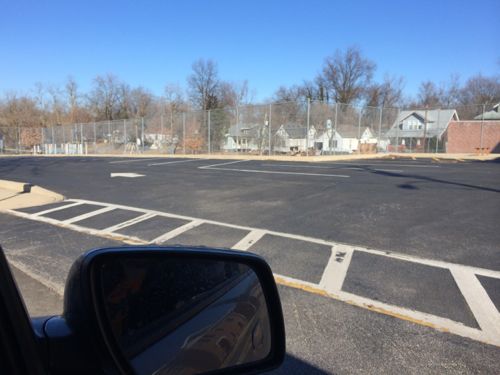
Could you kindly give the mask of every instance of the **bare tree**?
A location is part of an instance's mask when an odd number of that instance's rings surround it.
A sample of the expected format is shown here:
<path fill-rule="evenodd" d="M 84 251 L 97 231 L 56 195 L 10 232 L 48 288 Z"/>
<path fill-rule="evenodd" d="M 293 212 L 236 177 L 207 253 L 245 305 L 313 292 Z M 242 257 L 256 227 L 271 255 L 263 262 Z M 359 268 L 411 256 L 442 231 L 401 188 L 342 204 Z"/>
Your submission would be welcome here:
<path fill-rule="evenodd" d="M 460 96 L 460 100 L 463 105 L 474 105 L 483 104 L 489 107 L 500 102 L 500 76 L 487 77 L 479 74 L 468 79 L 461 91 Z"/>
<path fill-rule="evenodd" d="M 50 96 L 50 111 L 49 115 L 50 121 L 49 119 L 51 125 L 62 124 L 64 116 L 66 111 L 65 104 L 62 92 L 60 88 L 56 86 L 49 86 L 47 90 Z"/>
<path fill-rule="evenodd" d="M 174 113 L 181 110 L 186 109 L 186 104 L 184 99 L 184 95 L 183 91 L 179 85 L 175 84 L 167 84 L 164 89 L 164 95 L 163 99 L 167 109 L 170 113 Z"/>
<path fill-rule="evenodd" d="M 69 119 L 71 123 L 77 122 L 77 116 L 79 104 L 79 100 L 78 85 L 74 78 L 71 76 L 69 76 L 66 81 L 65 88 L 68 103 L 69 107 Z"/>
<path fill-rule="evenodd" d="M 460 83 L 460 76 L 457 74 L 452 74 L 448 81 L 442 83 L 439 92 L 441 96 L 439 100 L 444 108 L 453 108 L 460 104 L 460 94 L 461 90 Z"/>
<path fill-rule="evenodd" d="M 297 101 L 302 100 L 304 99 L 303 94 L 303 92 L 299 86 L 293 85 L 295 86 L 288 87 L 284 86 L 280 86 L 275 92 L 273 97 L 274 101 L 279 102 L 293 102 Z"/>
<path fill-rule="evenodd" d="M 379 84 L 374 84 L 367 88 L 366 93 L 366 105 L 376 107 L 393 108 L 401 104 L 403 96 L 404 81 L 402 77 L 393 77 L 386 75 L 383 82 Z"/>
<path fill-rule="evenodd" d="M 248 83 L 246 80 L 240 83 L 230 82 L 224 81 L 219 84 L 218 94 L 220 107 L 235 107 L 249 104 L 251 101 Z"/>
<path fill-rule="evenodd" d="M 153 94 L 148 90 L 142 87 L 138 87 L 133 89 L 130 93 L 131 100 L 132 104 L 132 114 L 136 117 L 144 117 L 148 115 L 149 111 L 152 106 L 153 102 Z"/>
<path fill-rule="evenodd" d="M 118 110 L 120 99 L 120 89 L 121 83 L 117 77 L 111 74 L 108 74 L 104 76 L 98 76 L 94 79 L 93 88 L 89 95 L 89 102 L 97 120 L 113 120 Z"/>
<path fill-rule="evenodd" d="M 188 77 L 187 81 L 189 89 L 189 95 L 192 102 L 199 109 L 205 110 L 217 108 L 218 104 L 218 96 L 219 82 L 217 65 L 214 61 L 210 60 L 199 59 L 192 64 L 192 74 Z"/>
<path fill-rule="evenodd" d="M 442 91 L 434 82 L 428 80 L 421 83 L 419 87 L 417 98 L 417 105 L 422 107 L 429 108 L 436 108 L 441 106 L 441 97 L 443 96 Z"/>
<path fill-rule="evenodd" d="M 359 49 L 355 47 L 349 47 L 345 52 L 337 50 L 334 55 L 326 58 L 323 65 L 322 75 L 324 81 L 331 93 L 332 98 L 338 103 L 348 104 L 352 104 L 361 99 L 370 83 L 376 67 L 375 63 L 364 57 Z"/>

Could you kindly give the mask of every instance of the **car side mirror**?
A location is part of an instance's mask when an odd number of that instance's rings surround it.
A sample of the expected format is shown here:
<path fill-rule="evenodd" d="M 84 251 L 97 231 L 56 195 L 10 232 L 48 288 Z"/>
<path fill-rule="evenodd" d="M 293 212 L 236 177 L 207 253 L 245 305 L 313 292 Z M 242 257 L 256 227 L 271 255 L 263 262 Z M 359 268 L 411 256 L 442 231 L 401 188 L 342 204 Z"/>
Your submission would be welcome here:
<path fill-rule="evenodd" d="M 285 334 L 280 300 L 271 270 L 261 257 L 248 253 L 205 248 L 159 247 L 130 247 L 94 250 L 81 257 L 73 266 L 67 281 L 63 319 L 71 332 L 94 348 L 95 356 L 105 362 L 108 356 L 121 373 L 141 375 L 157 374 L 250 373 L 265 371 L 278 367 L 282 363 L 285 353 Z M 49 341 L 51 328 L 62 324 L 50 321 L 46 324 Z"/>

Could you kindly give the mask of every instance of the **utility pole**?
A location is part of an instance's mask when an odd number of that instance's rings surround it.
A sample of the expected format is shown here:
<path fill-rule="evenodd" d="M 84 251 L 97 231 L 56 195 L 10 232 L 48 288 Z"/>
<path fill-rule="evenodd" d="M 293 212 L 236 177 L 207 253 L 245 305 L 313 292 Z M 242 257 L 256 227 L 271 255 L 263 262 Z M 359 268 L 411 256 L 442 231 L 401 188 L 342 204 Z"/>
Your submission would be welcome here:
<path fill-rule="evenodd" d="M 310 118 L 310 98 L 307 98 L 307 118 L 306 122 L 307 126 L 306 131 L 306 156 L 310 155 L 309 154 L 309 136 Z"/>
<path fill-rule="evenodd" d="M 426 104 L 425 108 L 424 125 L 423 142 L 423 148 L 424 154 L 426 151 L 426 145 L 427 127 L 427 119 L 428 111 L 428 107 Z"/>

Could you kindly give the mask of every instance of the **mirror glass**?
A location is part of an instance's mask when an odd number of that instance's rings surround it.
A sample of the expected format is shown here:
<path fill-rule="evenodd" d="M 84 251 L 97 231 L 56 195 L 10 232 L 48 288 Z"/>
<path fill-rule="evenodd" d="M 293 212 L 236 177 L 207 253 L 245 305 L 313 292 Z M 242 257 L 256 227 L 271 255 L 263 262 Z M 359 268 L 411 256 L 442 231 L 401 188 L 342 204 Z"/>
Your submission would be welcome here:
<path fill-rule="evenodd" d="M 101 320 L 110 330 L 123 355 L 138 375 L 155 374 L 195 374 L 261 360 L 268 356 L 271 346 L 271 338 L 269 318 L 265 297 L 258 278 L 254 271 L 244 264 L 230 262 L 154 255 L 141 257 L 122 254 L 115 257 L 109 257 L 97 266 L 95 294 L 102 304 L 102 315 Z"/>

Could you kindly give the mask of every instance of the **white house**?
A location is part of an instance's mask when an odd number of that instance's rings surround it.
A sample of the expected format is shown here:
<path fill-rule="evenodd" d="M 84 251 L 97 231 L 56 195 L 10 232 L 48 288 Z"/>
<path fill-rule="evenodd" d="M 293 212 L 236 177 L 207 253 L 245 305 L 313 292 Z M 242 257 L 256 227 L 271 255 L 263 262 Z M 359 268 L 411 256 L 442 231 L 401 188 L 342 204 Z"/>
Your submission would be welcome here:
<path fill-rule="evenodd" d="M 283 153 L 294 152 L 305 152 L 307 147 L 313 148 L 317 132 L 314 126 L 311 126 L 308 133 L 306 127 L 294 124 L 287 124 L 285 125 L 281 125 L 274 135 L 274 151 Z M 307 132 L 308 135 L 306 140 L 306 136 Z"/>
<path fill-rule="evenodd" d="M 327 153 L 333 152 L 344 153 L 351 153 L 357 151 L 360 143 L 371 143 L 376 144 L 378 140 L 374 137 L 373 133 L 369 127 L 359 128 L 353 125 L 339 125 L 334 129 L 330 127 L 315 138 L 315 149 Z"/>
<path fill-rule="evenodd" d="M 266 137 L 267 129 L 264 125 L 258 125 L 236 124 L 231 126 L 225 136 L 223 147 L 223 151 L 239 151 L 243 152 L 256 151 L 260 151 L 261 147 L 267 146 L 268 142 L 262 142 L 263 138 Z"/>

